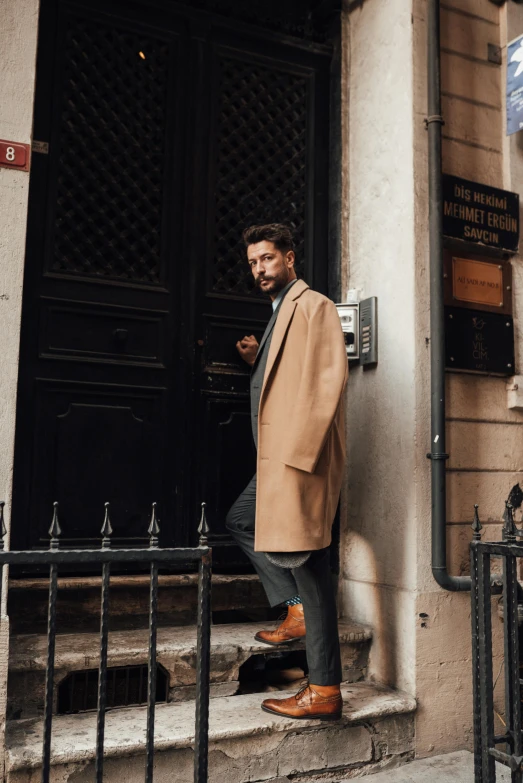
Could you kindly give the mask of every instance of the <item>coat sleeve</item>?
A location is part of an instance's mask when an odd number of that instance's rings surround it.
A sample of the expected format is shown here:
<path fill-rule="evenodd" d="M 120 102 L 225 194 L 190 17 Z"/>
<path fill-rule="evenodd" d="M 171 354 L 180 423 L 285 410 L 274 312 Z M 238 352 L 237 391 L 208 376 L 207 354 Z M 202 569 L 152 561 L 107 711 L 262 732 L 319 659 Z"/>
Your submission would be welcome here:
<path fill-rule="evenodd" d="M 348 363 L 341 325 L 335 305 L 329 299 L 322 299 L 311 315 L 308 326 L 303 367 L 297 396 L 292 407 L 292 415 L 285 436 L 285 444 L 280 458 L 284 464 L 310 473 L 314 472 L 339 406 L 346 382 L 348 371 Z"/>

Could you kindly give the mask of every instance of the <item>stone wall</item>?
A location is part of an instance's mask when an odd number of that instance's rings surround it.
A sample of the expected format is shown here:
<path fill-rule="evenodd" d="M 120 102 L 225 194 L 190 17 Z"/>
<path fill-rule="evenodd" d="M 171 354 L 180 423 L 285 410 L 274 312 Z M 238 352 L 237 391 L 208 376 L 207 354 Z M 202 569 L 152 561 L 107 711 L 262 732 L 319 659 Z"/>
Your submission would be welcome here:
<path fill-rule="evenodd" d="M 469 574 L 469 545 L 472 534 L 470 527 L 474 503 L 479 503 L 485 539 L 499 539 L 504 501 L 513 485 L 522 478 L 519 440 L 523 435 L 521 414 L 507 409 L 506 379 L 460 374 L 447 374 L 447 450 L 450 456 L 447 466 L 447 534 L 449 571 L 457 576 Z M 508 187 L 504 174 L 503 112 L 504 108 L 503 67 L 488 61 L 488 44 L 502 45 L 504 14 L 488 0 L 450 0 L 443 3 L 441 13 L 443 141 L 443 172 L 500 187 Z M 470 637 L 470 594 L 449 594 L 439 589 L 431 577 L 429 555 L 430 529 L 424 516 L 418 532 L 418 587 L 417 610 L 416 693 L 420 705 L 416 722 L 417 756 L 463 748 L 472 748 L 472 711 Z M 501 624 L 494 611 L 494 670 L 498 673 L 502 658 Z M 421 218 L 418 244 L 420 261 L 426 251 L 425 226 Z M 418 158 L 420 179 L 426 170 L 424 151 Z M 419 3 L 419 18 L 423 19 L 424 3 Z M 423 628 L 419 613 L 428 615 Z M 497 705 L 501 711 L 500 690 L 498 686 Z"/>
<path fill-rule="evenodd" d="M 452 572 L 458 574 L 469 573 L 468 545 L 471 538 L 470 521 L 474 503 L 479 503 L 482 520 L 489 523 L 486 533 L 490 536 L 498 537 L 503 503 L 510 489 L 523 475 L 516 472 L 523 468 L 516 444 L 523 434 L 517 425 L 523 424 L 523 415 L 507 409 L 505 379 L 481 378 L 459 374 L 447 376 L 448 412 L 448 446 L 451 457 L 448 466 L 448 540 Z M 503 113 L 504 101 L 501 66 L 488 62 L 488 44 L 501 45 L 500 10 L 487 0 L 467 4 L 462 1 L 445 7 L 442 14 L 442 76 L 443 110 L 446 121 L 444 130 L 443 167 L 444 172 L 504 188 L 503 163 Z"/>

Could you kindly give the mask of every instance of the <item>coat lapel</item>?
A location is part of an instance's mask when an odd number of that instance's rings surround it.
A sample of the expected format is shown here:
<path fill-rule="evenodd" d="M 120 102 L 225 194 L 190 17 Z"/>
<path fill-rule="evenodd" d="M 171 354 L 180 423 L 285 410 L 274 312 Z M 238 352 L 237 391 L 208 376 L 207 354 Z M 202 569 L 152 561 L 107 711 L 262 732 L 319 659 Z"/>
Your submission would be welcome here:
<path fill-rule="evenodd" d="M 297 305 L 297 301 L 302 294 L 309 286 L 302 280 L 298 280 L 292 287 L 287 295 L 281 304 L 276 322 L 273 328 L 274 330 L 269 350 L 260 399 L 260 404 L 269 377 L 277 357 L 282 347 L 285 336 L 293 317 Z"/>

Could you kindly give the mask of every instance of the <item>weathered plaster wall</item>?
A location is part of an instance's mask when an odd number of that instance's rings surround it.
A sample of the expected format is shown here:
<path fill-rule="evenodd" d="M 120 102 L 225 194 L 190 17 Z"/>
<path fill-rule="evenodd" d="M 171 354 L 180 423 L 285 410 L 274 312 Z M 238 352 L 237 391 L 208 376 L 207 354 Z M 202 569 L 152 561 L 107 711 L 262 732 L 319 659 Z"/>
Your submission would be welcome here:
<path fill-rule="evenodd" d="M 11 485 L 19 337 L 25 246 L 26 221 L 29 174 L 0 168 L 0 304 L 2 371 L 0 393 L 0 496 L 9 503 L 11 492 Z M 0 107 L 0 138 L 27 143 L 31 142 L 33 107 L 38 9 L 38 0 L 2 0 L 2 23 L 0 27 Z"/>
<path fill-rule="evenodd" d="M 375 630 L 370 667 L 372 676 L 414 692 L 415 683 L 413 618 L 416 583 L 416 495 L 413 477 L 416 473 L 415 384 L 416 339 L 415 306 L 414 183 L 412 113 L 413 70 L 412 66 L 413 28 L 411 17 L 411 0 L 368 0 L 347 13 L 346 45 L 351 53 L 348 98 L 349 130 L 348 134 L 349 234 L 347 286 L 361 289 L 362 296 L 379 296 L 379 365 L 374 369 L 355 368 L 349 379 L 347 495 L 344 499 L 343 518 L 341 592 L 343 612 L 372 623 Z"/>
<path fill-rule="evenodd" d="M 6 522 L 8 527 L 11 496 L 19 338 L 25 245 L 26 222 L 29 174 L 0 168 L 0 354 L 2 358 L 0 389 L 0 498 L 6 501 Z M 0 32 L 0 139 L 27 143 L 31 142 L 38 12 L 38 0 L 2 0 Z M 0 721 L 4 722 L 7 673 L 8 622 L 2 605 L 0 628 Z"/>

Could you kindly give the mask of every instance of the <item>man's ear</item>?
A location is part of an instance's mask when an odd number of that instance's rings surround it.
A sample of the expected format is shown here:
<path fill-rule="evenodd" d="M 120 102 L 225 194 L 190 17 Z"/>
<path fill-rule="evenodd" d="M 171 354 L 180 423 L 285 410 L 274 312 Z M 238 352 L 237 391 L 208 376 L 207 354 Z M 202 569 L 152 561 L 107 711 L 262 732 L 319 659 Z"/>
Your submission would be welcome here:
<path fill-rule="evenodd" d="M 287 265 L 289 268 L 294 266 L 295 260 L 295 255 L 294 251 L 289 251 L 286 255 L 286 261 Z"/>

